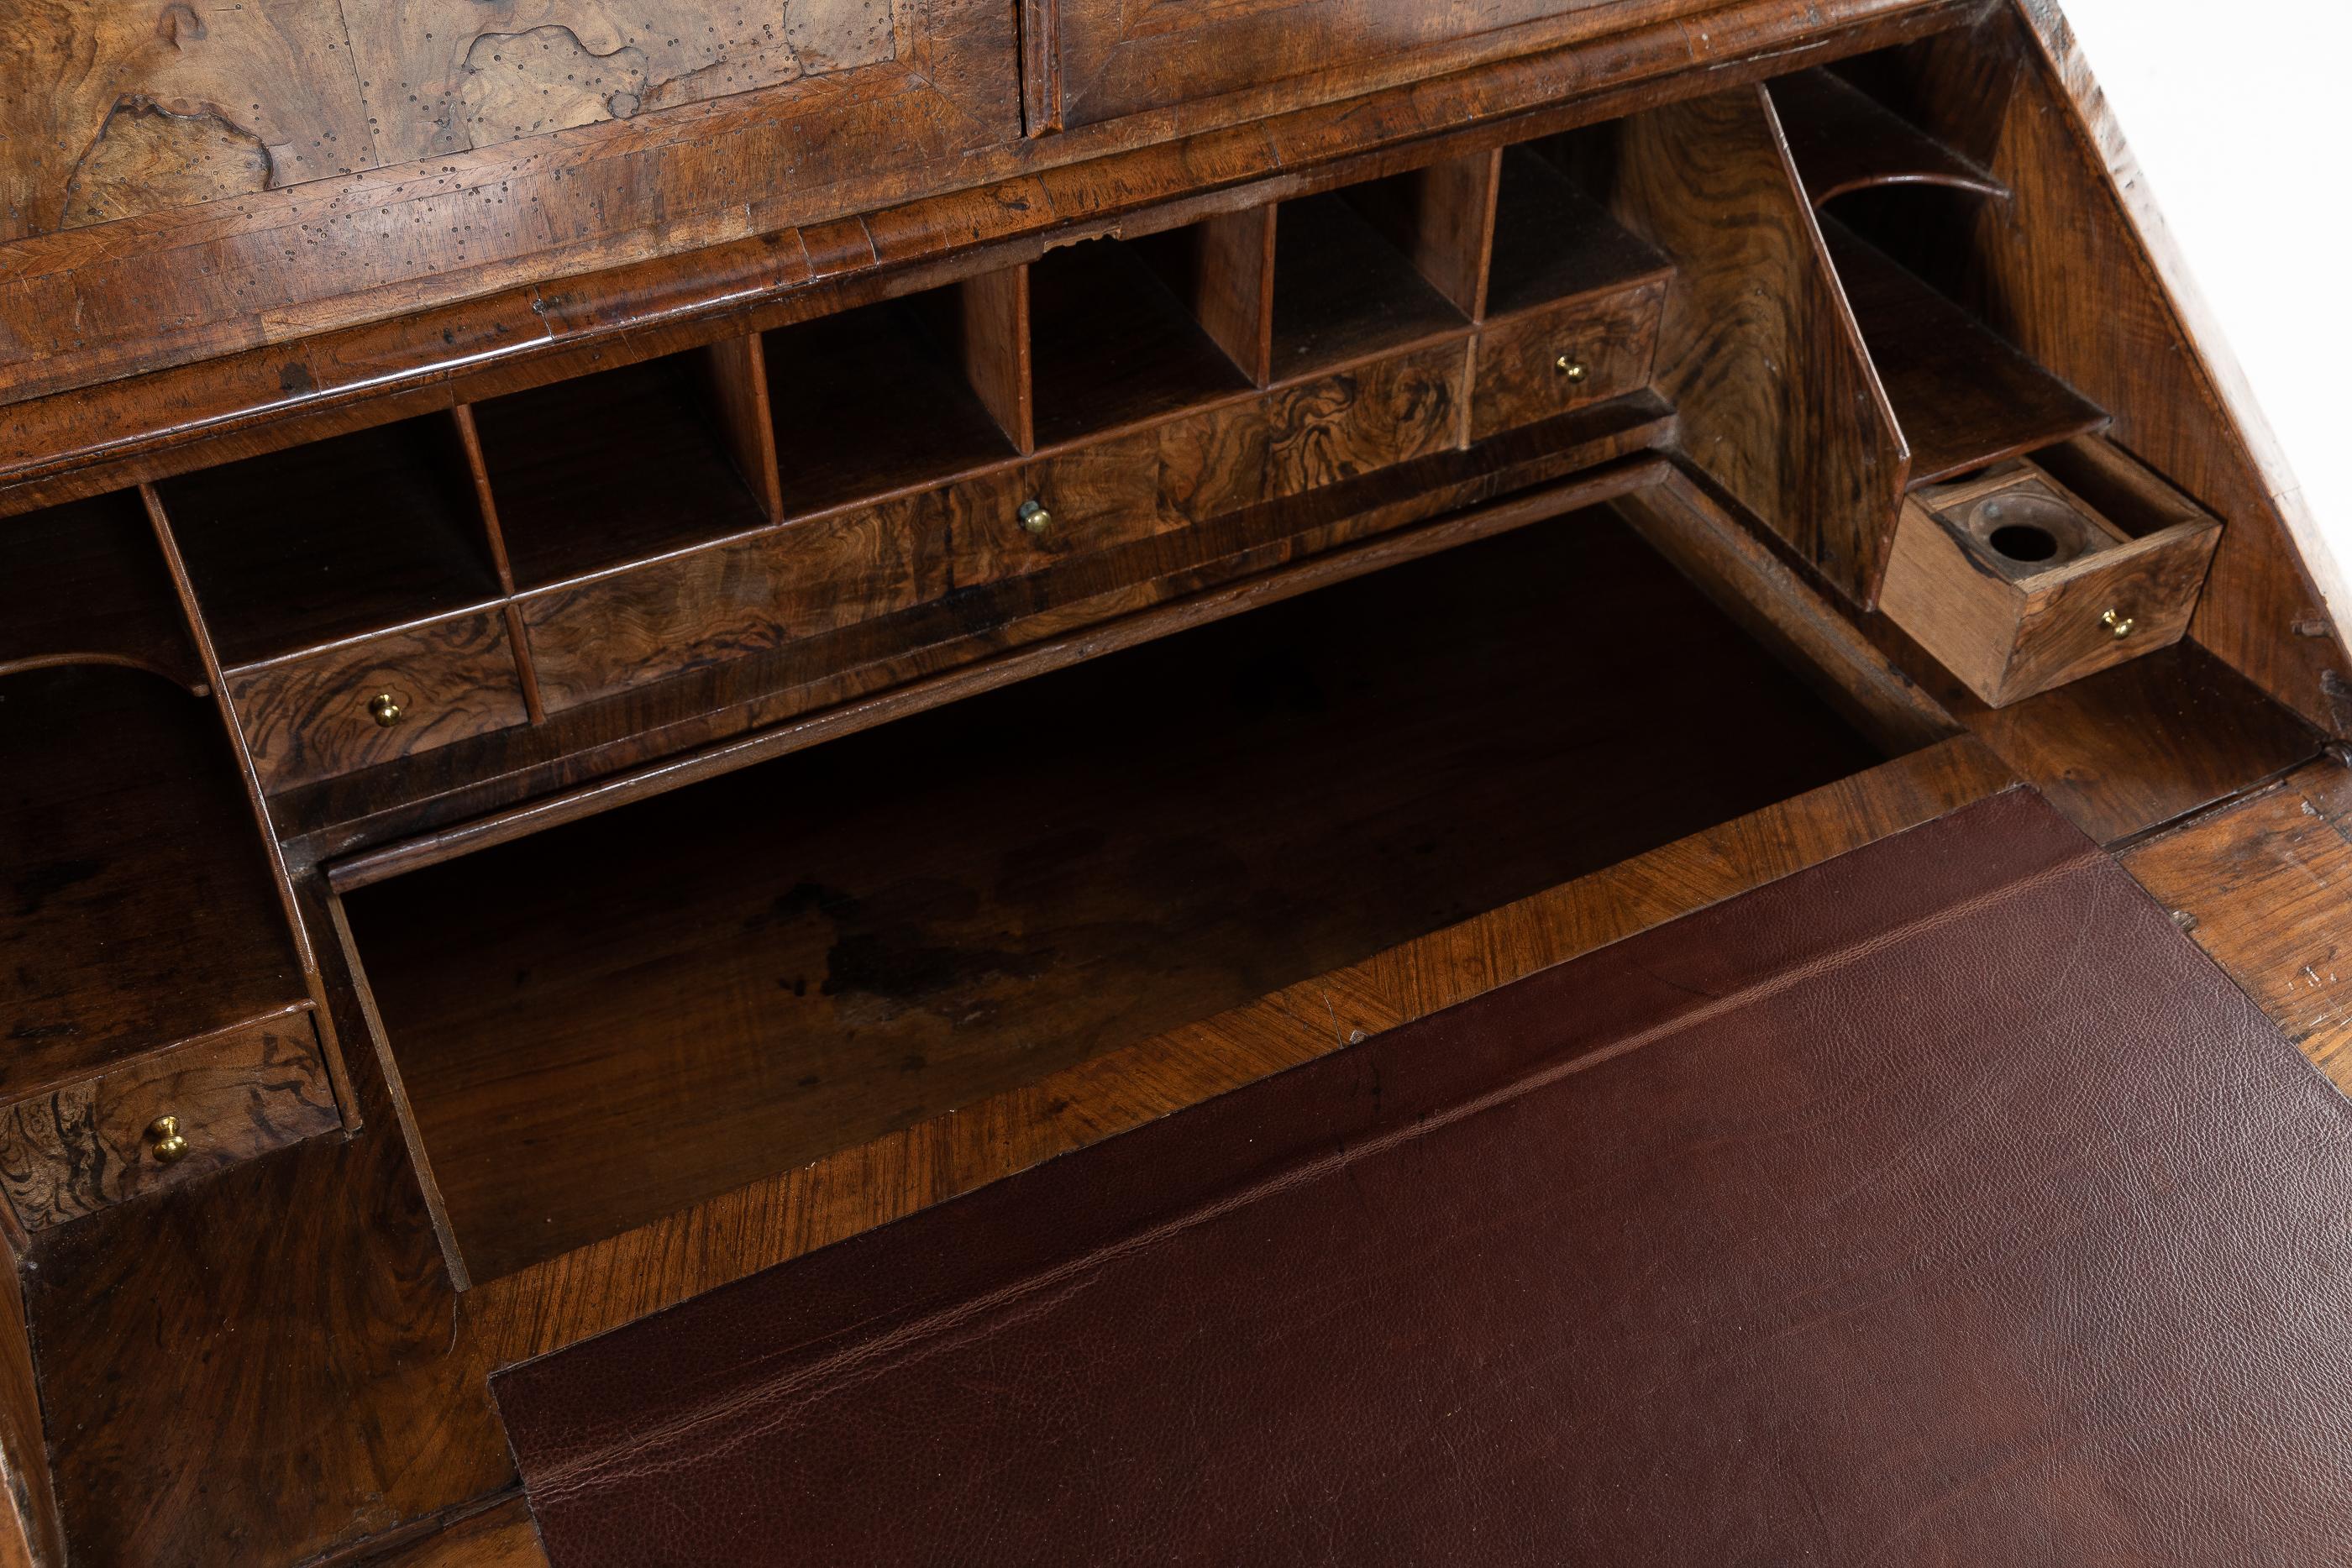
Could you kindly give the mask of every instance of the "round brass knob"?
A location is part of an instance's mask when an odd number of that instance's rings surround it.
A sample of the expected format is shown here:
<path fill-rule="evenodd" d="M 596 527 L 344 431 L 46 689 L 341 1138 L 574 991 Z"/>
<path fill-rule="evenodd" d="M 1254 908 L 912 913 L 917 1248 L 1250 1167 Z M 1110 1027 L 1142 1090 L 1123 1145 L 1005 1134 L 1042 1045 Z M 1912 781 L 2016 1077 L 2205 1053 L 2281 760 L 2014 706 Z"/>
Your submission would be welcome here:
<path fill-rule="evenodd" d="M 1050 511 L 1036 499 L 1024 501 L 1018 509 L 1017 519 L 1024 529 L 1033 535 L 1043 535 L 1052 528 L 1054 519 Z"/>
<path fill-rule="evenodd" d="M 190 1152 L 190 1144 L 181 1133 L 177 1115 L 166 1114 L 155 1119 L 146 1129 L 147 1135 L 152 1142 L 152 1154 L 157 1164 L 168 1166 L 176 1163 Z"/>
<path fill-rule="evenodd" d="M 1591 368 L 1588 363 L 1571 354 L 1561 354 L 1555 361 L 1555 372 L 1572 384 L 1580 384 L 1590 379 Z"/>
<path fill-rule="evenodd" d="M 404 715 L 403 705 L 391 692 L 379 692 L 370 699 L 367 706 L 368 711 L 380 727 L 387 728 L 395 727 L 403 721 Z"/>
<path fill-rule="evenodd" d="M 2128 638 L 2136 629 L 2136 619 L 2121 616 L 2116 610 L 2110 609 L 2102 617 L 2101 624 L 2106 627 L 2116 640 L 2120 641 Z"/>

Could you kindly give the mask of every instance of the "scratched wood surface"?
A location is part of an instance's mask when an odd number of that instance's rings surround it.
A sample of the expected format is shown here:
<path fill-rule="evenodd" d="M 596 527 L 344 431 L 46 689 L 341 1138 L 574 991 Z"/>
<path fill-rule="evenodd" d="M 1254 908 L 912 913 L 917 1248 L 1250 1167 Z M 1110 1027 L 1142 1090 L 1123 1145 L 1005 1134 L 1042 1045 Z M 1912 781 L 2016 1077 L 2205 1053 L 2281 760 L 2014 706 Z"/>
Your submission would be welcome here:
<path fill-rule="evenodd" d="M 0 241 L 296 187 L 310 182 L 469 151 L 891 61 L 902 47 L 904 26 L 890 0 L 619 4 L 607 0 L 354 0 L 339 7 L 290 0 L 225 5 L 216 0 L 88 0 L 71 5 L 20 3 L 3 8 L 12 46 L 0 75 Z"/>
<path fill-rule="evenodd" d="M 2352 769 L 2330 757 L 2313 762 L 2270 789 L 2126 852 L 2122 862 L 2332 1081 L 2352 1093 Z"/>

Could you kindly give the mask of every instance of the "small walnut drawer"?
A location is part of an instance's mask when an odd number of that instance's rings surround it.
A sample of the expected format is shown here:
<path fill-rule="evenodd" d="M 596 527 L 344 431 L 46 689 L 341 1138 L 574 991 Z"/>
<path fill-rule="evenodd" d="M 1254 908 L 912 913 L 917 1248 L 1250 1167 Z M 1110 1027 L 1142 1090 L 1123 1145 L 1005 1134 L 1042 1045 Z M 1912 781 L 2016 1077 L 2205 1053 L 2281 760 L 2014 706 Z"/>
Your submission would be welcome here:
<path fill-rule="evenodd" d="M 1579 407 L 1638 392 L 1650 382 L 1667 282 L 1657 278 L 1622 290 L 1589 297 L 1492 322 L 1478 336 L 1471 417 L 1473 440 L 1541 421 Z"/>
<path fill-rule="evenodd" d="M 2221 524 L 2125 454 L 2098 437 L 2088 437 L 1960 483 L 1921 488 L 1902 509 L 1879 607 L 1986 704 L 2000 707 L 2172 644 L 2186 633 L 2221 533 Z"/>
<path fill-rule="evenodd" d="M 502 611 L 488 609 L 305 654 L 226 672 L 229 695 L 265 787 L 274 791 L 341 774 L 527 721 L 528 713 Z"/>
<path fill-rule="evenodd" d="M 0 1186 L 19 1224 L 29 1231 L 60 1224 L 125 1200 L 213 1172 L 341 1125 L 310 1014 L 307 1009 L 173 1048 L 86 1082 L 16 1103 L 0 1113 Z"/>

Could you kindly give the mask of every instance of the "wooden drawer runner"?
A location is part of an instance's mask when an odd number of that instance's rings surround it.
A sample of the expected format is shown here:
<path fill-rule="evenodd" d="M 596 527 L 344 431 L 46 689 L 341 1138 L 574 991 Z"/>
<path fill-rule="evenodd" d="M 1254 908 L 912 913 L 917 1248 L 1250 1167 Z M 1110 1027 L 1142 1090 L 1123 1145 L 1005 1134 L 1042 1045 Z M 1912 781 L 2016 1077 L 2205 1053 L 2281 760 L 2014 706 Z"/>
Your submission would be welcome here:
<path fill-rule="evenodd" d="M 141 1060 L 84 1082 L 18 1103 L 0 1113 L 0 1190 L 26 1230 L 58 1225 L 113 1204 L 213 1172 L 341 1125 L 310 1014 L 307 1009 Z M 158 1118 L 172 1117 L 186 1149 L 174 1159 L 159 1158 Z"/>
<path fill-rule="evenodd" d="M 1494 323 L 1480 333 L 1472 410 L 1472 438 L 1476 440 L 1639 390 L 1650 382 L 1667 282 L 1658 278 L 1622 291 L 1584 298 Z"/>
<path fill-rule="evenodd" d="M 521 608 L 542 700 L 550 712 L 569 708 L 689 672 L 773 651 L 794 640 L 912 608 L 961 589 L 998 582 L 1436 452 L 1454 440 L 1466 361 L 1458 341 L 1215 407 L 855 512 L 802 521 L 524 598 Z"/>
<path fill-rule="evenodd" d="M 312 653 L 227 673 L 230 695 L 265 787 L 274 791 L 364 768 L 527 721 L 528 715 L 502 612 L 493 608 Z"/>

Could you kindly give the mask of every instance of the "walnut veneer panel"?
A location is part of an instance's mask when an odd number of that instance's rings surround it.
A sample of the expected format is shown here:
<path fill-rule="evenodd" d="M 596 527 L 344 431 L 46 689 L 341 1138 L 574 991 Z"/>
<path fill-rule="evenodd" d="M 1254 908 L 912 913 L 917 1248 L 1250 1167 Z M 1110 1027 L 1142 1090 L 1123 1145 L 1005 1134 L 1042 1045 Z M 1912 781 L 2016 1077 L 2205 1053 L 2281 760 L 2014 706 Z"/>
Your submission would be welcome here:
<path fill-rule="evenodd" d="M 1443 450 L 1453 444 L 1464 394 L 1465 349 L 1454 342 L 1236 400 L 871 507 L 805 520 L 524 598 L 521 605 L 541 694 L 553 712 L 719 664 L 772 653 L 795 641 L 911 609 L 959 591 L 1018 578 L 1258 505 L 1353 479 Z M 1034 499 L 1049 516 L 1041 532 L 1022 526 L 1021 507 Z M 1157 571 L 1154 561 L 1139 559 L 1130 570 Z"/>
<path fill-rule="evenodd" d="M 306 655 L 232 672 L 226 683 L 257 771 L 273 791 L 429 749 L 461 738 L 526 722 L 528 716 L 504 616 L 495 608 L 423 626 L 397 631 Z M 387 696 L 398 709 L 395 722 L 383 723 L 376 706 Z"/>
<path fill-rule="evenodd" d="M 306 1009 L 134 1062 L 88 1082 L 19 1103 L 0 1114 L 0 1192 L 27 1230 L 60 1224 L 145 1193 L 190 1180 L 341 1124 L 310 1013 Z M 173 1116 L 187 1151 L 172 1161 L 159 1159 L 152 1126 L 164 1115 Z"/>
<path fill-rule="evenodd" d="M 1487 327 L 1480 333 L 1470 423 L 1473 441 L 1635 391 L 1648 384 L 1656 350 L 1660 313 L 1669 286 L 1659 280 L 1625 291 L 1534 313 Z"/>
<path fill-rule="evenodd" d="M 1060 0 L 1059 119 L 1074 127 L 1244 89 L 1263 89 L 1291 101 L 1322 101 L 1374 85 L 1450 69 L 1608 30 L 1652 24 L 1715 8 L 1709 0 Z"/>

